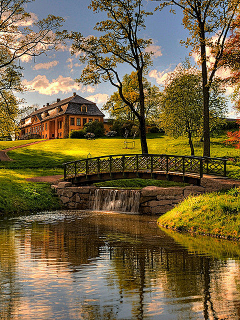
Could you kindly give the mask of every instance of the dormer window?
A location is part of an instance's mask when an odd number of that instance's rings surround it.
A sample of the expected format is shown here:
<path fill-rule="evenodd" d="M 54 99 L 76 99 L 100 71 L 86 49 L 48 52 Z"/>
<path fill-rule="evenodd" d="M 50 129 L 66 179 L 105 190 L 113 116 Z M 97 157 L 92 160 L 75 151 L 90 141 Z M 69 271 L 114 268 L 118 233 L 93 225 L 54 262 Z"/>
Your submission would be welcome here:
<path fill-rule="evenodd" d="M 48 111 L 45 111 L 44 113 L 44 117 L 50 116 L 49 115 Z"/>
<path fill-rule="evenodd" d="M 82 105 L 81 108 L 81 112 L 86 113 L 87 111 L 87 106 L 86 105 Z"/>
<path fill-rule="evenodd" d="M 63 111 L 61 106 L 57 107 L 57 112 L 59 113 Z"/>

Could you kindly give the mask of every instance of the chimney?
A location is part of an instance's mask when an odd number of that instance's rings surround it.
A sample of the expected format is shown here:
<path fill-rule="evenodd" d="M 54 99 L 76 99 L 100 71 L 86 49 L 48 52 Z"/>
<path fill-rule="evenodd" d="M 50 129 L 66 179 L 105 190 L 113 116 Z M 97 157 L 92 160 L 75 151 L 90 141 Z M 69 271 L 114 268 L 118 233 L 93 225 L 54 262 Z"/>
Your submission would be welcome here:
<path fill-rule="evenodd" d="M 43 105 L 43 109 L 45 106 L 46 105 Z"/>
<path fill-rule="evenodd" d="M 61 101 L 61 99 L 59 98 L 57 98 L 57 103 Z"/>
<path fill-rule="evenodd" d="M 76 92 L 73 92 L 73 96 L 76 96 Z"/>
<path fill-rule="evenodd" d="M 35 112 L 36 111 L 39 109 L 35 108 Z"/>
<path fill-rule="evenodd" d="M 47 106 L 49 106 L 49 103 L 47 103 Z"/>

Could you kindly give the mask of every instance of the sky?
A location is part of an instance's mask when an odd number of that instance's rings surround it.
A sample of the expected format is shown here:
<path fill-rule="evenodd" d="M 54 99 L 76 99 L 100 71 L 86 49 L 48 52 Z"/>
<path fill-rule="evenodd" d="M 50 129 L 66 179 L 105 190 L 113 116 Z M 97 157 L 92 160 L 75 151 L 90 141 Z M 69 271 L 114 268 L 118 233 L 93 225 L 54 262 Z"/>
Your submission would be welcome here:
<path fill-rule="evenodd" d="M 96 86 L 84 86 L 75 82 L 75 78 L 79 78 L 84 67 L 80 62 L 76 56 L 71 56 L 70 47 L 63 50 L 49 52 L 33 59 L 22 59 L 19 63 L 24 68 L 23 73 L 23 83 L 29 90 L 19 97 L 26 99 L 25 100 L 24 106 L 29 106 L 37 104 L 40 108 L 48 103 L 54 103 L 58 98 L 63 99 L 71 96 L 74 92 L 83 97 L 94 102 L 101 108 L 108 98 L 116 90 L 109 82 L 104 82 Z M 147 17 L 146 22 L 146 29 L 142 31 L 141 37 L 146 38 L 151 38 L 153 42 L 152 51 L 154 51 L 153 64 L 149 68 L 147 78 L 153 85 L 162 86 L 166 77 L 167 73 L 173 71 L 179 63 L 183 62 L 185 58 L 189 56 L 190 48 L 186 48 L 180 44 L 180 40 L 185 40 L 188 35 L 188 31 L 183 28 L 182 21 L 182 15 L 179 10 L 174 16 L 167 8 L 161 12 L 154 12 L 152 16 Z M 87 0 L 35 0 L 34 2 L 26 4 L 26 10 L 34 15 L 34 19 L 43 19 L 49 14 L 63 17 L 65 20 L 63 28 L 72 31 L 79 31 L 85 36 L 97 34 L 93 29 L 96 23 L 106 18 L 105 13 L 94 13 L 88 7 L 91 1 Z M 147 11 L 153 12 L 157 2 L 146 0 L 145 3 Z M 122 74 L 130 74 L 133 70 L 128 66 L 121 66 L 121 70 Z M 232 117 L 236 116 L 230 106 L 228 116 Z M 191 58 L 193 63 L 195 59 Z"/>

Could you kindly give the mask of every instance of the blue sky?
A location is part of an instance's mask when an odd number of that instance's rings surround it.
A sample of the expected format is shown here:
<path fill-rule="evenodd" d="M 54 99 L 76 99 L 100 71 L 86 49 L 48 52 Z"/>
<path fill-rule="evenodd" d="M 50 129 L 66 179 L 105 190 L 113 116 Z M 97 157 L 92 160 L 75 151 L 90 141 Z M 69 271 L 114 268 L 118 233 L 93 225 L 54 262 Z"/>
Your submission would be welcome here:
<path fill-rule="evenodd" d="M 68 48 L 64 50 L 48 52 L 47 55 L 36 57 L 35 61 L 31 59 L 20 62 L 22 67 L 24 67 L 24 77 L 23 82 L 30 90 L 22 95 L 26 102 L 24 106 L 30 106 L 34 104 L 41 106 L 54 102 L 58 98 L 62 99 L 71 96 L 73 92 L 95 102 L 100 108 L 106 100 L 115 90 L 109 83 L 103 83 L 95 87 L 77 85 L 74 80 L 79 77 L 84 66 L 80 64 L 77 58 L 71 55 Z M 188 56 L 190 50 L 181 45 L 179 40 L 184 40 L 188 35 L 188 31 L 183 28 L 182 21 L 182 15 L 180 11 L 176 15 L 170 14 L 167 8 L 162 12 L 156 12 L 146 20 L 146 28 L 142 33 L 142 37 L 152 39 L 155 53 L 152 66 L 150 66 L 147 78 L 153 85 L 161 85 L 164 78 L 167 72 L 171 71 Z M 103 14 L 93 13 L 88 7 L 90 0 L 37 0 L 26 5 L 26 11 L 33 13 L 39 20 L 45 17 L 49 14 L 57 15 L 65 18 L 64 29 L 75 31 L 80 31 L 85 37 L 94 33 L 95 22 L 103 20 L 107 15 Z M 146 0 L 145 2 L 147 11 L 153 11 L 157 3 Z M 123 74 L 133 72 L 129 66 L 124 66 L 122 69 Z"/>

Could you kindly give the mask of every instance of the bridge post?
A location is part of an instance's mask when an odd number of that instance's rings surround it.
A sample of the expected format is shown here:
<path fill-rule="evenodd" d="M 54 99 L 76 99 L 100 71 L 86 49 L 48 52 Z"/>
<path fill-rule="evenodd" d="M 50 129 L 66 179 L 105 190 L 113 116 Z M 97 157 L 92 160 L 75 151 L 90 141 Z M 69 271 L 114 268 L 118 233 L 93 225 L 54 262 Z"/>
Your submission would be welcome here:
<path fill-rule="evenodd" d="M 97 168 L 98 172 L 96 173 L 98 173 L 98 177 L 100 177 L 100 170 L 101 172 L 100 164 L 100 160 L 101 159 L 97 158 Z"/>
<path fill-rule="evenodd" d="M 123 155 L 122 158 L 122 168 L 123 176 L 125 176 L 124 171 L 125 173 L 125 155 Z"/>
<path fill-rule="evenodd" d="M 183 174 L 183 182 L 185 182 L 185 158 L 186 157 L 182 156 L 182 160 L 183 166 L 182 170 Z"/>
<path fill-rule="evenodd" d="M 226 170 L 227 160 L 225 157 L 223 161 L 224 161 L 224 177 L 228 176 L 227 175 Z"/>
<path fill-rule="evenodd" d="M 112 177 L 112 156 L 109 156 L 109 165 L 110 177 Z"/>
<path fill-rule="evenodd" d="M 169 173 L 168 175 L 169 169 L 169 165 L 168 161 L 169 159 L 168 155 L 166 155 L 166 172 L 167 180 L 169 180 Z"/>
<path fill-rule="evenodd" d="M 200 180 L 203 176 L 203 160 L 204 159 L 200 158 Z"/>
<path fill-rule="evenodd" d="M 151 178 L 153 178 L 153 155 L 150 155 L 151 159 Z"/>

